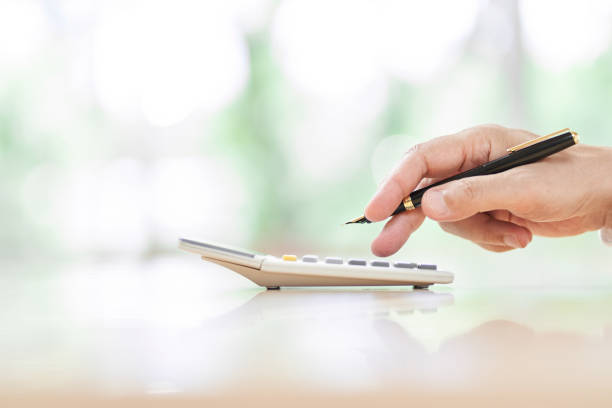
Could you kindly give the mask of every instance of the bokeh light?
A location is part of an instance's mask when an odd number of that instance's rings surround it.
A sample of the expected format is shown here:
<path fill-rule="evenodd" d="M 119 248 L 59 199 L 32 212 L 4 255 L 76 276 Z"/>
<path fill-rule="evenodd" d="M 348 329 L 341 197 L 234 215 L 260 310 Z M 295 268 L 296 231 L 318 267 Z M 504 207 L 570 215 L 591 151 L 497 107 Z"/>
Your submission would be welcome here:
<path fill-rule="evenodd" d="M 330 2 L 322 0 L 287 0 L 280 5 L 275 17 L 272 34 L 277 57 L 291 81 L 302 91 L 322 97 L 350 97 L 371 85 L 380 75 L 380 60 L 375 56 L 376 35 L 363 27 L 372 27 L 376 23 L 374 4 L 365 0 L 343 0 Z"/>
<path fill-rule="evenodd" d="M 77 170 L 71 169 L 65 173 L 55 199 L 59 201 L 57 218 L 64 226 L 61 231 L 70 250 L 78 253 L 111 254 L 115 253 L 124 254 L 137 253 L 145 250 L 147 246 L 146 221 L 146 198 L 145 193 L 146 189 L 143 164 L 138 160 L 126 157 L 107 162 L 94 162 L 86 166 L 80 166 Z"/>
<path fill-rule="evenodd" d="M 94 34 L 94 75 L 97 94 L 103 106 L 111 113 L 128 117 L 141 114 L 153 125 L 166 126 L 178 123 L 195 111 L 209 113 L 217 111 L 233 100 L 244 87 L 249 71 L 247 50 L 243 39 L 232 21 L 232 17 L 220 2 L 201 2 L 184 0 L 156 2 L 142 6 L 127 6 L 120 4 L 108 10 L 102 18 Z"/>
<path fill-rule="evenodd" d="M 6 71 L 27 68 L 33 59 L 43 53 L 43 46 L 50 36 L 49 23 L 40 2 L 29 0 L 22 1 L 6 1 L 0 2 L 0 51 L 0 74 Z"/>
<path fill-rule="evenodd" d="M 521 20 L 524 30 L 526 46 L 537 62 L 548 69 L 554 72 L 565 70 L 574 65 L 590 64 L 608 49 L 612 32 L 612 4 L 605 0 L 597 0 L 588 2 L 520 1 Z"/>
<path fill-rule="evenodd" d="M 72 259 L 105 257 L 144 258 L 175 254 L 177 236 L 209 239 L 266 251 L 312 251 L 369 256 L 369 244 L 379 226 L 338 230 L 338 222 L 360 213 L 379 183 L 413 144 L 477 124 L 493 122 L 543 133 L 570 125 L 585 135 L 587 143 L 606 145 L 612 122 L 608 113 L 612 7 L 605 1 L 563 3 L 485 0 L 416 2 L 412 1 L 233 0 L 225 2 L 177 1 L 23 1 L 0 3 L 0 208 L 2 253 L 9 257 L 45 254 Z M 425 223 L 399 256 L 425 258 L 469 269 L 474 258 L 480 266 L 461 276 L 468 281 L 497 282 L 502 278 L 481 273 L 496 261 L 472 245 L 441 233 L 436 223 Z M 587 236 L 554 244 L 575 247 L 592 255 L 589 268 L 595 279 L 605 279 L 597 262 L 601 255 Z M 536 240 L 520 257 L 545 267 L 537 252 L 554 243 Z M 575 280 L 570 262 L 557 271 L 557 279 Z M 544 276 L 512 276 L 541 284 Z M 441 241 L 449 248 L 441 253 L 437 247 Z"/>
<path fill-rule="evenodd" d="M 230 166 L 218 160 L 195 157 L 181 157 L 161 160 L 155 164 L 150 175 L 152 185 L 148 208 L 152 210 L 152 219 L 157 227 L 155 234 L 157 240 L 165 245 L 174 245 L 178 236 L 201 236 L 209 239 L 243 241 L 246 237 L 245 228 L 249 211 L 245 204 L 246 194 L 240 176 Z"/>
<path fill-rule="evenodd" d="M 482 3 L 480 0 L 471 0 L 459 2 L 448 0 L 423 1 L 385 0 L 378 6 L 380 17 L 376 29 L 379 33 L 376 44 L 381 50 L 380 56 L 390 73 L 410 82 L 430 80 L 444 68 L 449 66 L 461 53 L 461 45 L 472 31 Z"/>

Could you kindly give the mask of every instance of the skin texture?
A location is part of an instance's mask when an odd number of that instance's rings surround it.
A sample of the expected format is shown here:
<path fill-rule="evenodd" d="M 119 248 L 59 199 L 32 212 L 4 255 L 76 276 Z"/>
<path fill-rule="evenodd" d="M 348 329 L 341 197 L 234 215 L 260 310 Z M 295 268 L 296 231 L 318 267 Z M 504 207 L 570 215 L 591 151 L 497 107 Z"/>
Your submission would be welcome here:
<path fill-rule="evenodd" d="M 485 249 L 497 252 L 526 247 L 535 235 L 554 237 L 568 236 L 612 226 L 612 149 L 579 144 L 534 163 L 514 168 L 498 174 L 466 178 L 448 183 L 427 191 L 423 197 L 421 207 L 413 211 L 407 211 L 391 218 L 370 247 L 376 256 L 388 256 L 396 253 L 427 217 L 437 221 L 444 231 L 472 241 Z M 366 207 L 365 216 L 372 221 L 381 221 L 388 218 L 404 197 L 414 190 L 505 155 L 508 148 L 538 136 L 530 132 L 493 125 L 482 125 L 450 135 L 439 137 L 412 147 L 380 187 Z"/>

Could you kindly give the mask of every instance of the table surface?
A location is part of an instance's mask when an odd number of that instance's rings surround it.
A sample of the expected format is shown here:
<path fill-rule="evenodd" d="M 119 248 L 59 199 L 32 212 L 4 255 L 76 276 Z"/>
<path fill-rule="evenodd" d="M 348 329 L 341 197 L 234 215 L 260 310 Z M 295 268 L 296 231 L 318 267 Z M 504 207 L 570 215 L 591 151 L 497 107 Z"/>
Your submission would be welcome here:
<path fill-rule="evenodd" d="M 2 330 L 0 334 L 0 399 L 27 406 L 54 399 L 68 406 L 109 402 L 134 406 L 139 402 L 196 405 L 207 399 L 221 405 L 285 405 L 289 399 L 294 407 L 336 400 L 334 405 L 371 406 L 376 402 L 428 401 L 430 405 L 488 405 L 502 401 L 512 405 L 523 397 L 560 404 L 576 402 L 609 405 L 612 401 L 612 287 L 508 287 L 476 288 L 434 285 L 428 291 L 405 288 L 346 288 L 265 290 L 216 265 L 173 257 L 142 261 L 95 262 L 64 265 L 7 268 L 0 279 Z"/>

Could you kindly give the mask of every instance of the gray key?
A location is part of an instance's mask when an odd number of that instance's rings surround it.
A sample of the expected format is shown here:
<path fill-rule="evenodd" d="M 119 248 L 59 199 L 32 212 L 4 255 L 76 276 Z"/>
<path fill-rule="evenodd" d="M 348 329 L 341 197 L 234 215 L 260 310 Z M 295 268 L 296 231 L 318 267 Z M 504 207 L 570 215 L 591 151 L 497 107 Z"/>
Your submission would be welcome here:
<path fill-rule="evenodd" d="M 342 264 L 343 262 L 341 258 L 333 257 L 326 257 L 325 262 L 331 264 Z"/>
<path fill-rule="evenodd" d="M 349 265 L 355 265 L 364 266 L 367 264 L 366 260 L 360 259 L 349 259 L 348 262 Z"/>
<path fill-rule="evenodd" d="M 418 267 L 418 269 L 431 270 L 437 270 L 437 266 L 436 265 L 426 264 L 419 264 Z"/>
<path fill-rule="evenodd" d="M 412 269 L 417 268 L 417 264 L 416 263 L 400 262 L 395 262 L 394 265 L 395 267 L 400 268 L 405 268 Z"/>
<path fill-rule="evenodd" d="M 318 262 L 318 256 L 314 255 L 304 255 L 302 258 L 302 262 L 314 263 Z"/>
<path fill-rule="evenodd" d="M 390 263 L 386 261 L 371 261 L 371 266 L 382 267 L 389 267 L 390 265 Z"/>

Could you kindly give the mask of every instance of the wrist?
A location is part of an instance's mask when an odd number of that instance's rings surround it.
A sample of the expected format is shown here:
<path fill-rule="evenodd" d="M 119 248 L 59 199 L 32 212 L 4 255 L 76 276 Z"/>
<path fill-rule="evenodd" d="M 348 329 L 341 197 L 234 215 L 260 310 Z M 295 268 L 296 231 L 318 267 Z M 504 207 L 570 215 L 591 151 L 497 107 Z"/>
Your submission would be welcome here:
<path fill-rule="evenodd" d="M 603 190 L 603 207 L 604 211 L 603 226 L 600 232 L 601 239 L 606 245 L 612 246 L 612 181 L 610 177 L 604 177 Z M 612 174 L 612 149 L 606 147 L 605 151 L 605 155 L 603 163 L 607 163 L 607 174 Z"/>

